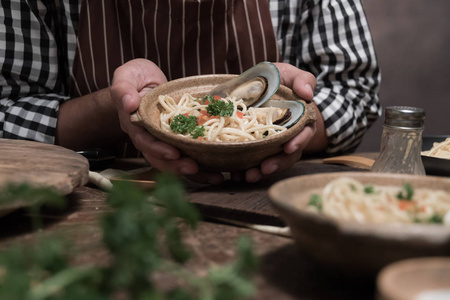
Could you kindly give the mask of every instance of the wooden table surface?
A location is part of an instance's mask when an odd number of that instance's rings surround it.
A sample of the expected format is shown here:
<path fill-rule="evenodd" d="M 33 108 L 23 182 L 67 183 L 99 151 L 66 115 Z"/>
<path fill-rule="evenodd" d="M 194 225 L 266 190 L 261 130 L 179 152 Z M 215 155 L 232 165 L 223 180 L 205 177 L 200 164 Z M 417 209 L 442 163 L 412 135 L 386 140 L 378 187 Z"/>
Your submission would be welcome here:
<path fill-rule="evenodd" d="M 260 259 L 260 267 L 255 278 L 257 293 L 253 299 L 275 299 L 279 300 L 302 299 L 375 299 L 375 283 L 374 278 L 361 280 L 346 277 L 322 268 L 301 253 L 301 247 L 295 244 L 293 239 L 262 232 L 217 221 L 213 218 L 205 218 L 194 232 L 186 232 L 185 240 L 195 254 L 188 265 L 192 272 L 201 273 L 213 264 L 224 264 L 234 259 L 237 240 L 241 235 L 246 235 L 251 237 L 254 243 L 255 252 Z M 53 233 L 61 232 L 70 237 L 74 245 L 75 258 L 73 264 L 100 264 L 107 261 L 107 254 L 101 243 L 102 234 L 99 224 L 99 216 L 109 209 L 105 203 L 106 193 L 93 185 L 88 185 L 76 188 L 67 198 L 70 205 L 63 211 L 45 211 L 44 219 L 45 223 L 45 232 Z M 0 219 L 0 247 L 6 247 L 14 242 L 25 243 L 33 240 L 35 236 L 30 227 L 30 218 L 24 210 L 18 210 Z M 302 160 L 294 167 L 304 164 L 305 168 L 298 169 L 310 174 L 315 171 L 320 164 L 322 168 L 327 168 L 317 160 L 310 161 Z M 330 170 L 334 170 L 336 166 L 329 165 Z M 137 162 L 135 166 L 139 166 L 143 162 Z"/>

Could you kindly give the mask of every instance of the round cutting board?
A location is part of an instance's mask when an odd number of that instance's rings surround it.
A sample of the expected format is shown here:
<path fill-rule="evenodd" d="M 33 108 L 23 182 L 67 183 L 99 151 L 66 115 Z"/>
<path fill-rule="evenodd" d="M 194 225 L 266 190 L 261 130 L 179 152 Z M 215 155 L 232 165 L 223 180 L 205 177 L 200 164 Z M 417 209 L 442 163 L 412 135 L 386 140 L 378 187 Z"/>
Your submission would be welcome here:
<path fill-rule="evenodd" d="M 36 142 L 20 140 L 0 139 L 0 188 L 9 183 L 15 183 L 26 182 L 32 185 L 43 187 L 50 187 L 54 188 L 63 195 L 70 194 L 75 187 L 83 185 L 88 182 L 89 170 L 89 163 L 87 159 L 81 155 L 71 150 L 59 146 Z"/>

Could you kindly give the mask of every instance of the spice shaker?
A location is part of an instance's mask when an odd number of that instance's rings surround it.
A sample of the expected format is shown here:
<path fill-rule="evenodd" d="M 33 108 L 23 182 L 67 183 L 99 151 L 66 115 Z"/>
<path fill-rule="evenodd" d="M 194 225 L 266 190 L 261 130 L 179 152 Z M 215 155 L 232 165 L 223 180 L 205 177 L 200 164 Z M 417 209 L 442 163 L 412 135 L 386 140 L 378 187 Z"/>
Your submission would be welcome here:
<path fill-rule="evenodd" d="M 424 127 L 425 111 L 421 108 L 402 106 L 392 106 L 385 109 L 385 118 L 383 126 L 383 130 L 381 140 L 380 153 L 373 165 L 371 169 L 372 172 L 399 173 L 425 175 L 425 172 L 421 157 L 422 139 L 422 134 Z"/>

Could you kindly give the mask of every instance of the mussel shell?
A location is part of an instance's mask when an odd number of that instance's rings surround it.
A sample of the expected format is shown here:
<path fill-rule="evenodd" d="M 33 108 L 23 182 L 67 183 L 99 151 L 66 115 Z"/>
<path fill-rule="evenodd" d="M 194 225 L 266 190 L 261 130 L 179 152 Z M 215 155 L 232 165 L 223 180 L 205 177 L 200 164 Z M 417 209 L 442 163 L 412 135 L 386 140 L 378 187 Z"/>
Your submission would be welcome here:
<path fill-rule="evenodd" d="M 287 109 L 291 115 L 290 119 L 285 123 L 281 125 L 287 128 L 289 128 L 296 124 L 301 118 L 304 115 L 305 111 L 305 106 L 302 102 L 298 101 L 290 100 L 279 100 L 273 99 L 265 102 L 261 107 L 276 107 L 284 109 Z"/>
<path fill-rule="evenodd" d="M 267 83 L 267 87 L 265 91 L 262 96 L 257 99 L 252 99 L 251 102 L 247 102 L 245 98 L 244 100 L 247 106 L 258 107 L 260 106 L 272 97 L 278 89 L 281 81 L 279 69 L 272 63 L 268 62 L 262 62 L 244 72 L 240 75 L 224 83 L 219 85 L 208 93 L 211 95 L 217 95 L 221 97 L 226 97 L 231 94 L 234 90 L 245 83 L 253 80 L 258 77 L 264 78 Z"/>
<path fill-rule="evenodd" d="M 290 109 L 286 108 L 287 109 L 281 109 L 282 115 L 276 120 L 273 123 L 277 125 L 283 125 L 285 124 L 291 119 L 292 115 L 292 111 Z"/>

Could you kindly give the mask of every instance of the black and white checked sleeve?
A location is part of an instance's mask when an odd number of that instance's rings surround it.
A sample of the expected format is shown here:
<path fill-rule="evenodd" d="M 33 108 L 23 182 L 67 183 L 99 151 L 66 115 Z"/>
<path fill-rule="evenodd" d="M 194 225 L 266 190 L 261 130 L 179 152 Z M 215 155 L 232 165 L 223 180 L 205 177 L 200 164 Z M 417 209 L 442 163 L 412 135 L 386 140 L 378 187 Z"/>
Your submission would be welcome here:
<path fill-rule="evenodd" d="M 324 119 L 328 141 L 327 153 L 333 154 L 353 150 L 359 145 L 364 134 L 371 125 L 381 114 L 381 108 L 378 95 L 381 76 L 369 28 L 361 2 L 357 0 L 309 0 L 300 1 L 278 0 L 270 0 L 272 19 L 284 62 L 290 63 L 315 75 L 317 82 L 314 99 Z"/>
<path fill-rule="evenodd" d="M 73 29 L 61 27 L 58 21 L 65 20 L 65 24 L 72 24 L 71 20 L 66 20 L 64 16 L 56 13 L 58 8 L 64 10 L 66 6 L 57 7 L 53 1 L 27 1 L 14 0 L 10 1 L 2 1 L 0 12 L 0 137 L 4 138 L 23 139 L 49 143 L 54 143 L 59 105 L 69 98 L 66 93 L 67 89 L 67 78 L 69 62 L 67 56 L 67 46 L 68 40 L 75 40 Z M 69 32 L 73 34 L 73 38 L 67 37 Z M 64 30 L 66 37 L 60 35 Z"/>

